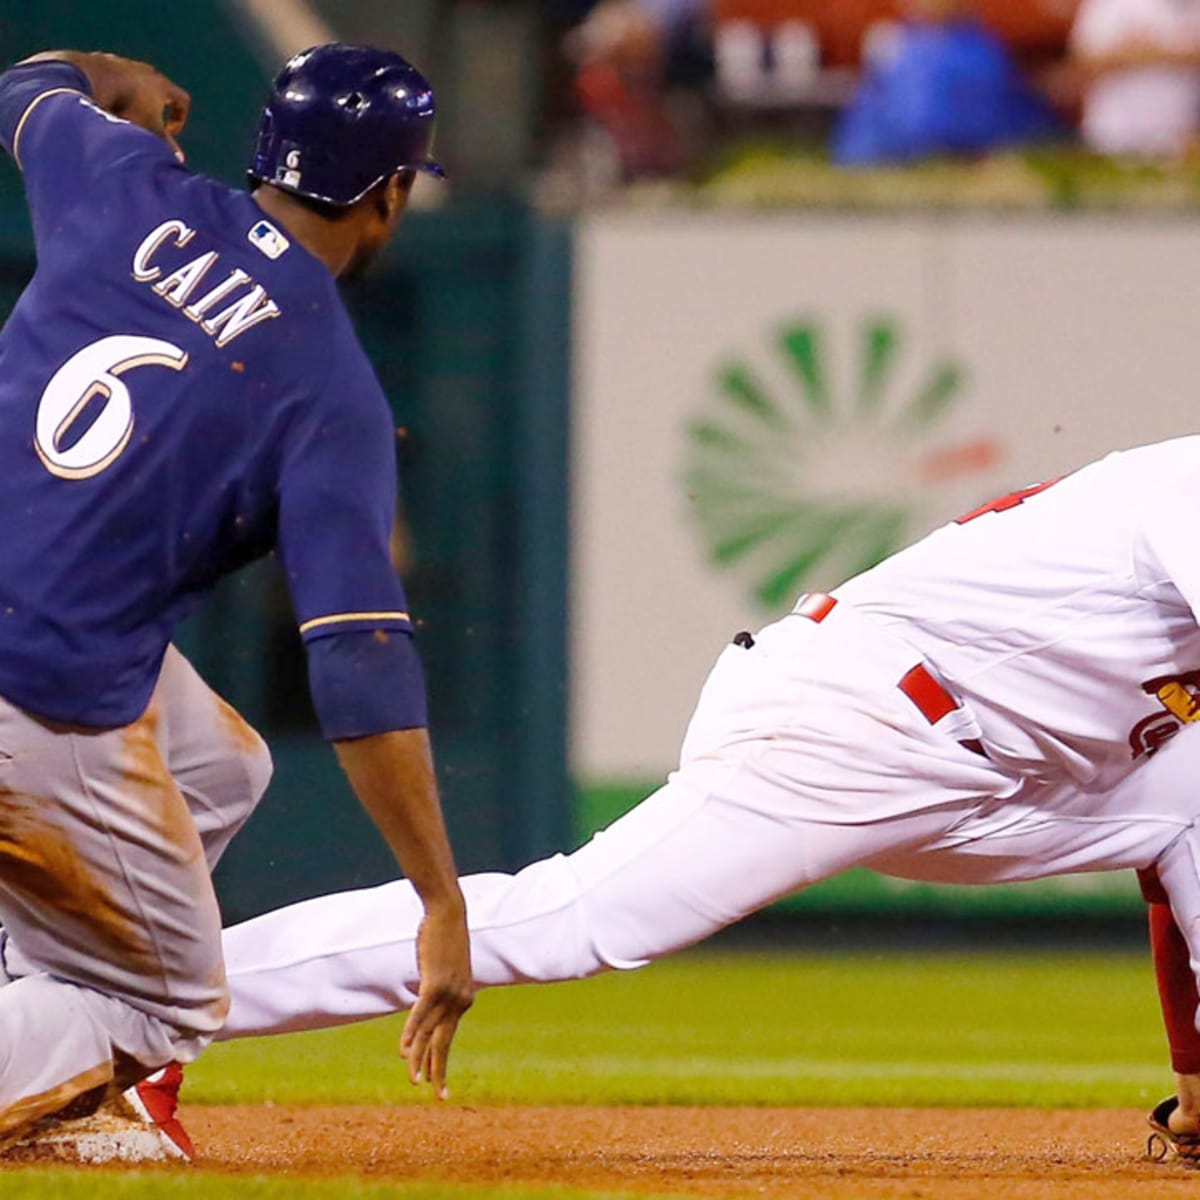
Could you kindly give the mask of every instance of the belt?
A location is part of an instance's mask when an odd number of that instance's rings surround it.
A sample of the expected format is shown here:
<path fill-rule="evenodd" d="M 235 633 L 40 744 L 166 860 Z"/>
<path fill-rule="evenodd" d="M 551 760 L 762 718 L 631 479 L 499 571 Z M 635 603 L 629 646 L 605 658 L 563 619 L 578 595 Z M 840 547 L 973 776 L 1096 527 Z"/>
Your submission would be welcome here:
<path fill-rule="evenodd" d="M 896 685 L 926 719 L 932 725 L 960 707 L 959 703 L 923 664 L 917 664 L 904 674 Z M 792 611 L 817 623 L 822 622 L 838 604 L 837 599 L 825 593 L 809 593 L 802 597 Z M 986 752 L 979 739 L 960 739 L 960 744 L 975 753 L 986 757 Z"/>

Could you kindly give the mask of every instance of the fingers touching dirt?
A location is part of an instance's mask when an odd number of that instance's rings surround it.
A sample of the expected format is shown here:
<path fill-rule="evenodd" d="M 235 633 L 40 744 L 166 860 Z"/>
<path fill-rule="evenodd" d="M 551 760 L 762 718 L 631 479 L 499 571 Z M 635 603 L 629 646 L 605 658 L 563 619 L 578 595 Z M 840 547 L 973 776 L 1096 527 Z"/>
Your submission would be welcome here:
<path fill-rule="evenodd" d="M 444 920 L 429 915 L 422 924 L 418 939 L 418 957 L 420 976 L 418 999 L 407 1019 L 400 1043 L 400 1054 L 407 1059 L 410 1080 L 414 1084 L 430 1082 L 441 1100 L 449 1097 L 446 1082 L 450 1048 L 461 1018 L 473 1002 L 474 991 L 465 924 L 460 918 Z"/>

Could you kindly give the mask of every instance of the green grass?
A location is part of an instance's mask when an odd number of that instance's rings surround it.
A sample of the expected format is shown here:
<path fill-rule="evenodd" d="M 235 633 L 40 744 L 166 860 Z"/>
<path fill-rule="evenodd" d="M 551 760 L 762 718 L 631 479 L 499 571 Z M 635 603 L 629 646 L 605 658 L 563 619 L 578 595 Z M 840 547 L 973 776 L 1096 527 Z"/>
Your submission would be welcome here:
<path fill-rule="evenodd" d="M 457 1102 L 814 1105 L 951 1105 L 1144 1106 L 1165 1094 L 1171 1082 L 1148 957 L 1135 954 L 1025 954 L 751 955 L 699 951 L 637 972 L 566 984 L 499 989 L 482 993 L 455 1043 L 452 1094 Z M 419 1102 L 426 1094 L 409 1087 L 395 1053 L 399 1018 L 318 1033 L 219 1045 L 189 1069 L 186 1102 L 373 1103 Z"/>
<path fill-rule="evenodd" d="M 750 955 L 698 951 L 637 972 L 548 987 L 499 989 L 483 993 L 460 1033 L 453 1073 L 454 1102 L 611 1103 L 1149 1106 L 1171 1087 L 1150 969 L 1146 954 L 1006 954 Z M 398 1018 L 312 1034 L 217 1045 L 188 1070 L 186 1103 L 347 1103 L 416 1102 L 425 1095 L 409 1088 L 394 1050 L 401 1024 Z M 0 1172 L 0 1194 L 8 1200 L 363 1200 L 615 1200 L 616 1195 L 577 1189 L 369 1183 L 359 1179 L 238 1178 L 206 1172 L 37 1170 Z"/>
<path fill-rule="evenodd" d="M 0 1178 L 5 1200 L 90 1200 L 98 1196 L 106 1200 L 219 1200 L 232 1196 L 240 1200 L 480 1200 L 484 1197 L 514 1200 L 628 1200 L 628 1193 L 597 1192 L 555 1187 L 476 1187 L 447 1184 L 369 1184 L 353 1178 L 314 1180 L 244 1176 L 236 1178 L 209 1172 L 124 1171 L 120 1173 L 56 1169 L 5 1172 Z M 642 1200 L 656 1200 L 653 1196 L 641 1194 Z"/>

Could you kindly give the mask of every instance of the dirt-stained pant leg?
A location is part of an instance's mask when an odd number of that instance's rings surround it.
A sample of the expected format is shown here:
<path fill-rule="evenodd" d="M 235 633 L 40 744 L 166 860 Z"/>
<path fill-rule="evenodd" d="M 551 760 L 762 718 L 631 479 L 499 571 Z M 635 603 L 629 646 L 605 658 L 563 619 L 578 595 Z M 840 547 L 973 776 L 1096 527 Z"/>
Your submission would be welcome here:
<path fill-rule="evenodd" d="M 214 868 L 230 842 L 254 810 L 269 784 L 273 764 L 265 741 L 239 713 L 207 685 L 183 655 L 171 646 L 164 660 L 155 695 L 164 719 L 168 767 L 184 795 L 201 838 L 210 871 Z"/>
<path fill-rule="evenodd" d="M 150 1070 L 174 1058 L 191 1060 L 222 1024 L 228 1003 L 220 946 L 220 920 L 203 847 L 187 802 L 168 769 L 165 723 L 157 696 L 139 721 L 122 729 L 97 732 L 47 725 L 0 700 L 0 921 L 20 948 L 25 976 L 0 990 L 0 1136 L 58 1108 L 74 1096 L 113 1077 L 114 1061 L 133 1060 Z"/>
<path fill-rule="evenodd" d="M 204 682 L 182 653 L 172 646 L 167 651 L 154 695 L 161 722 L 159 741 L 165 743 L 168 767 L 185 798 L 201 839 L 210 872 L 214 869 L 228 845 L 252 813 L 271 782 L 272 762 L 267 744 L 243 717 Z M 11 931 L 0 929 L 0 986 L 33 973 Z"/>

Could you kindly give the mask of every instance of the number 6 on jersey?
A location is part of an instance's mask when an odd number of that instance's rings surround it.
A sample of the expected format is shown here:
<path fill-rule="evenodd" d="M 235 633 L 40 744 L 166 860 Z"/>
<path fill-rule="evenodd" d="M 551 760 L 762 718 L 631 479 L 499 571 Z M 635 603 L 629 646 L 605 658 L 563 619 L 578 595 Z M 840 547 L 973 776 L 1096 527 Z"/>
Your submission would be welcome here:
<path fill-rule="evenodd" d="M 69 479 L 89 478 L 105 470 L 123 452 L 133 432 L 134 416 L 129 388 L 119 376 L 139 366 L 160 365 L 179 371 L 188 363 L 187 352 L 167 341 L 138 335 L 113 335 L 96 340 L 72 355 L 53 375 L 42 394 L 37 411 L 34 447 L 45 468 L 56 476 Z M 72 441 L 72 431 L 83 415 L 97 405 L 101 406 L 88 427 Z"/>

